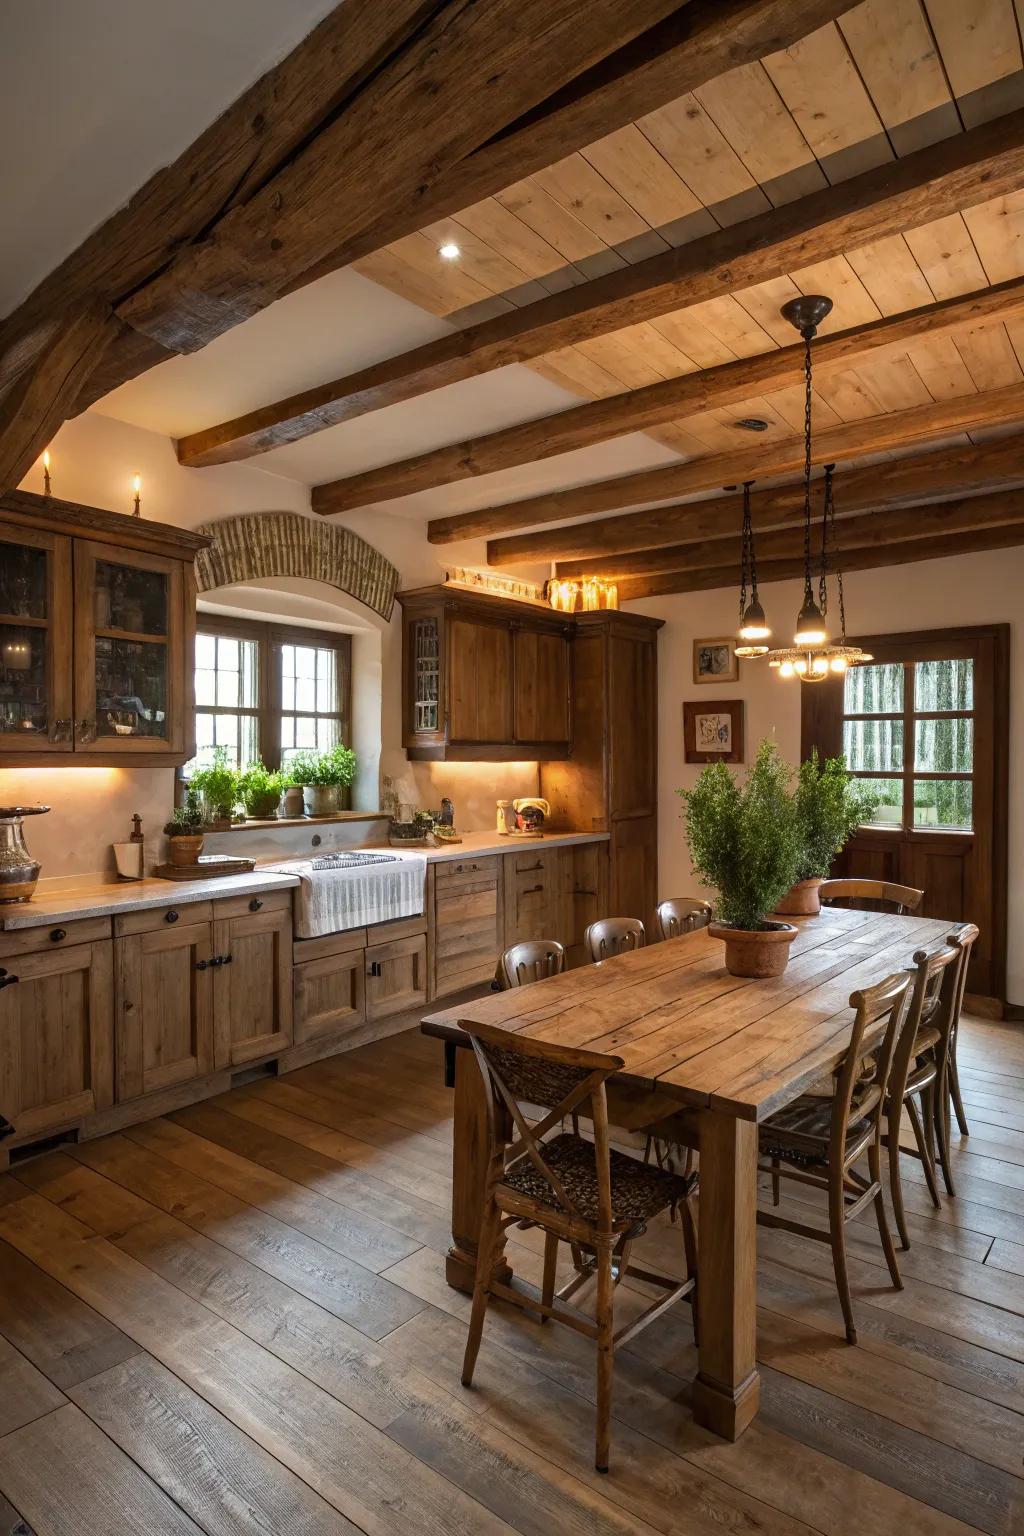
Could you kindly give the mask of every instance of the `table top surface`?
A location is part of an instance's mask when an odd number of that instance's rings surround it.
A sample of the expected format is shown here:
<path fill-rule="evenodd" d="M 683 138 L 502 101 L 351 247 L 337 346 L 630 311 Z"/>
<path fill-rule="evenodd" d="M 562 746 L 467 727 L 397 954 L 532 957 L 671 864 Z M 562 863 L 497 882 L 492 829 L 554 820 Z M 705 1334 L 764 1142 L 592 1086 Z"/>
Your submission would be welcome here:
<path fill-rule="evenodd" d="M 460 1020 L 486 1023 L 554 1043 L 616 1055 L 625 1063 L 619 1077 L 645 1087 L 666 1089 L 683 1104 L 761 1121 L 838 1065 L 847 1047 L 852 1022 L 849 995 L 911 965 L 915 951 L 936 949 L 957 925 L 957 921 L 829 908 L 812 918 L 791 919 L 799 929 L 785 974 L 765 981 L 734 977 L 725 970 L 723 945 L 704 930 L 428 1015 L 423 1021 L 426 1032 L 457 1039 Z"/>

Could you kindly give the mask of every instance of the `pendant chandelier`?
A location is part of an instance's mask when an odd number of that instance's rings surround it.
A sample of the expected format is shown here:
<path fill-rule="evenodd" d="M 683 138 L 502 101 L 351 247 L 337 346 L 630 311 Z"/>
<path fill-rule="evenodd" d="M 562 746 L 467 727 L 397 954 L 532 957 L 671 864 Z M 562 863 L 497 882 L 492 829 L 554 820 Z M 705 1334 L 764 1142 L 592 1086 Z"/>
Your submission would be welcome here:
<path fill-rule="evenodd" d="M 735 655 L 742 659 L 753 659 L 768 656 L 770 632 L 758 594 L 755 546 L 752 525 L 750 498 L 751 480 L 743 483 L 743 509 L 741 547 L 741 578 L 739 643 L 735 647 Z"/>
<path fill-rule="evenodd" d="M 821 682 L 831 673 L 844 673 L 848 667 L 872 660 L 871 656 L 860 648 L 847 642 L 842 571 L 839 567 L 835 526 L 833 480 L 834 464 L 825 467 L 820 570 L 816 600 L 812 580 L 812 522 L 811 493 L 812 443 L 812 374 L 811 343 L 819 325 L 832 310 L 832 300 L 819 294 L 796 297 L 781 308 L 781 314 L 795 327 L 804 340 L 805 417 L 804 508 L 804 593 L 792 647 L 760 651 L 783 678 L 799 677 L 802 682 Z M 836 577 L 840 634 L 838 642 L 831 644 L 826 624 L 828 605 L 827 577 L 830 554 Z"/>

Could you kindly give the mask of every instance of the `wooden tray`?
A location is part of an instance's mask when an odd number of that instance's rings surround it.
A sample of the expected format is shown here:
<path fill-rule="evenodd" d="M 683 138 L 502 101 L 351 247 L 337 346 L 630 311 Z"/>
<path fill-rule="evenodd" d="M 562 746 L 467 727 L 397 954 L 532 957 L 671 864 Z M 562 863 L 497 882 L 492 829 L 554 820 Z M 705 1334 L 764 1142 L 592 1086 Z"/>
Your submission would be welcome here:
<path fill-rule="evenodd" d="M 255 860 L 244 856 L 208 855 L 201 856 L 194 865 L 176 865 L 168 863 L 156 866 L 153 873 L 156 877 L 176 881 L 207 879 L 252 872 L 255 866 Z"/>

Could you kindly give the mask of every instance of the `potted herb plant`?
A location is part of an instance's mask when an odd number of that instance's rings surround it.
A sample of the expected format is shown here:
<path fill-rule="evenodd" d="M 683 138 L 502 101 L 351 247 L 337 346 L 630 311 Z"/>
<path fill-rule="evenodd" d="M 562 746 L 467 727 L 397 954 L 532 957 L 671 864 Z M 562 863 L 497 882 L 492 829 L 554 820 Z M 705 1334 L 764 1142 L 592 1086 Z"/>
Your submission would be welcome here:
<path fill-rule="evenodd" d="M 742 783 L 722 762 L 707 765 L 692 791 L 681 791 L 692 863 L 701 882 L 717 891 L 716 910 L 719 920 L 709 925 L 709 934 L 724 941 L 726 969 L 733 975 L 762 978 L 782 974 L 789 960 L 789 947 L 798 930 L 791 924 L 767 920 L 793 882 L 801 851 L 794 800 L 790 792 L 790 772 L 781 759 L 775 743 L 767 739 L 761 742 L 753 765 Z"/>
<path fill-rule="evenodd" d="M 223 830 L 231 825 L 239 795 L 239 774 L 229 761 L 226 747 L 221 746 L 214 749 L 211 762 L 207 766 L 196 769 L 191 775 L 189 782 L 190 789 L 199 795 L 204 808 L 207 825 L 212 830 Z"/>
<path fill-rule="evenodd" d="M 810 758 L 802 763 L 798 772 L 794 800 L 800 843 L 800 852 L 795 883 L 776 905 L 775 913 L 787 916 L 817 914 L 820 910 L 819 890 L 835 858 L 858 827 L 871 820 L 877 806 L 877 797 L 864 782 L 851 777 L 842 755 L 827 759 L 821 763 L 815 750 Z"/>
<path fill-rule="evenodd" d="M 163 831 L 168 838 L 168 857 L 171 864 L 177 866 L 191 866 L 196 864 L 202 851 L 204 843 L 204 825 L 197 795 L 190 790 L 183 806 L 176 807 Z"/>
<path fill-rule="evenodd" d="M 307 753 L 297 754 L 290 764 L 290 771 L 295 781 L 303 786 L 304 808 L 306 816 L 323 816 L 335 814 L 341 807 L 342 794 L 351 784 L 355 775 L 356 758 L 352 750 L 340 743 L 323 754 Z"/>
<path fill-rule="evenodd" d="M 282 793 L 285 787 L 286 775 L 280 771 L 270 771 L 260 760 L 247 765 L 238 780 L 238 791 L 247 814 L 250 818 L 263 819 L 274 818 L 277 814 Z"/>

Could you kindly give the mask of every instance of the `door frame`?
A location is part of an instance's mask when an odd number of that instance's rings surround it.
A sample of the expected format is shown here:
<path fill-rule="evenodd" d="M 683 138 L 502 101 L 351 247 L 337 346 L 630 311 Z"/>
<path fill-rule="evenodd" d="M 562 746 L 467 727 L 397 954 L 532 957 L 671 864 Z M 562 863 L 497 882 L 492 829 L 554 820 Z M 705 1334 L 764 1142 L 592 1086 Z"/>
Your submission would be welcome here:
<path fill-rule="evenodd" d="M 993 713 L 991 747 L 992 771 L 992 813 L 989 887 L 992 917 L 991 995 L 1006 1003 L 1008 861 L 1010 661 L 1010 625 L 999 624 L 907 631 L 860 637 L 853 641 L 884 663 L 887 651 L 954 645 L 973 648 L 983 641 L 991 645 Z M 831 679 L 820 684 L 801 684 L 801 760 L 806 760 L 814 747 L 830 756 L 842 751 L 842 741 L 832 743 L 828 730 L 834 710 L 822 707 L 835 700 L 835 689 L 843 682 Z M 881 845 L 893 841 L 893 834 L 882 828 L 865 828 L 857 835 Z M 902 828 L 900 842 L 930 841 L 938 834 L 916 831 Z M 950 838 L 949 850 L 974 838 L 952 832 L 941 836 Z"/>

